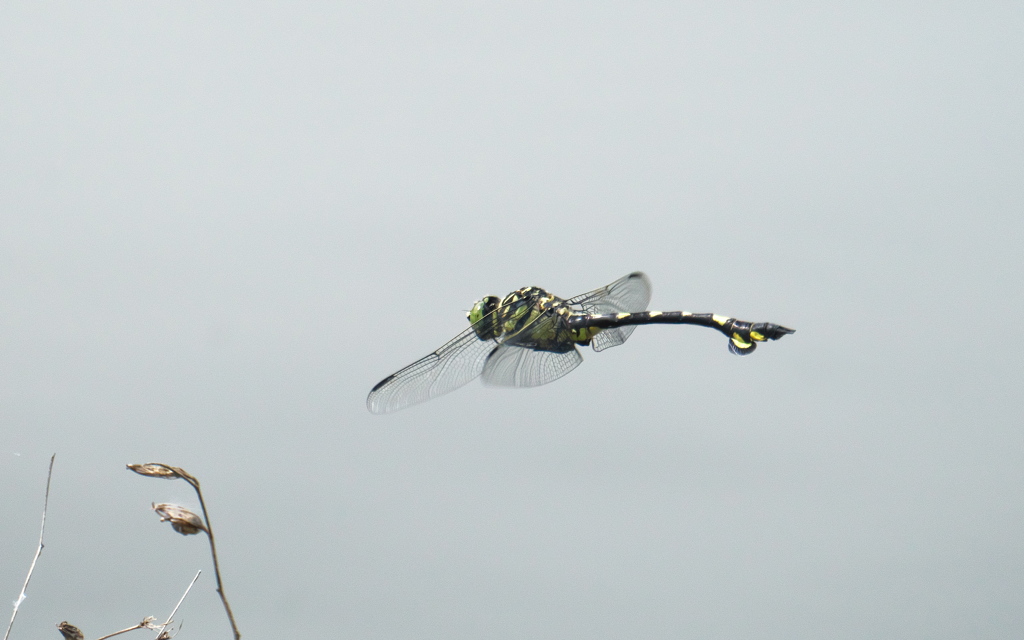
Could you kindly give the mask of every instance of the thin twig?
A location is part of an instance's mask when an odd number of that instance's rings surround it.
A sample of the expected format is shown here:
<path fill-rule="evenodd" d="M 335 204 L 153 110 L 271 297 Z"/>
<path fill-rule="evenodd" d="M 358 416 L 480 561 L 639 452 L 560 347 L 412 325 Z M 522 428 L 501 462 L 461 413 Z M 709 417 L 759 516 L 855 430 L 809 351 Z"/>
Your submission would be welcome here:
<path fill-rule="evenodd" d="M 167 626 L 171 624 L 173 617 L 197 580 L 201 573 L 200 569 L 168 617 L 166 622 L 158 626 L 159 632 L 157 636 L 159 638 Z"/>
<path fill-rule="evenodd" d="M 161 625 L 153 625 L 154 617 L 147 617 L 141 622 L 131 627 L 97 638 L 97 640 L 103 640 L 138 629 L 146 628 L 158 631 L 157 639 L 163 637 L 165 628 L 172 623 L 173 617 L 185 599 L 201 573 L 201 569 L 193 579 L 180 599 L 172 611 L 166 622 Z"/>
<path fill-rule="evenodd" d="M 151 623 L 156 618 L 147 617 L 141 622 L 133 626 L 98 638 L 97 640 L 102 640 L 134 630 L 144 628 L 154 628 Z"/>
<path fill-rule="evenodd" d="M 105 640 L 112 637 L 134 630 L 144 628 L 144 624 L 140 623 L 139 624 L 98 638 L 97 640 Z"/>
<path fill-rule="evenodd" d="M 38 546 L 19 597 L 15 603 L 11 619 L 4 636 L 4 640 L 8 639 L 20 606 L 27 596 L 26 591 L 35 566 L 44 546 L 43 541 L 43 536 L 45 529 L 45 524 L 52 471 L 55 457 L 55 452 L 51 457 L 47 479 L 39 541 Z"/>
<path fill-rule="evenodd" d="M 229 619 L 234 635 L 234 640 L 240 640 L 241 635 L 237 627 L 229 604 L 225 594 L 221 578 L 215 544 L 214 536 L 199 484 L 198 480 L 193 478 L 185 478 L 193 487 L 196 491 L 199 499 L 207 529 L 206 530 L 210 544 L 211 551 L 217 584 L 217 591 L 221 599 Z"/>

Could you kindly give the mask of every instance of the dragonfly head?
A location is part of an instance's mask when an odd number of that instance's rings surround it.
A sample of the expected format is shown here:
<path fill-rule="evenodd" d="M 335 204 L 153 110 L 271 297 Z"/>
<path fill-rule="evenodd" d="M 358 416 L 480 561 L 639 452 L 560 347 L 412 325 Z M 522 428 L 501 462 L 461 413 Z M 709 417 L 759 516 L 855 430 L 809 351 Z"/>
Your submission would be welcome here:
<path fill-rule="evenodd" d="M 493 317 L 489 317 L 488 321 L 480 322 L 489 316 L 498 306 L 500 302 L 500 298 L 493 296 L 487 296 L 473 304 L 471 310 L 467 313 L 467 317 L 479 339 L 484 340 L 492 339 L 498 337 L 498 332 L 496 324 Z"/>

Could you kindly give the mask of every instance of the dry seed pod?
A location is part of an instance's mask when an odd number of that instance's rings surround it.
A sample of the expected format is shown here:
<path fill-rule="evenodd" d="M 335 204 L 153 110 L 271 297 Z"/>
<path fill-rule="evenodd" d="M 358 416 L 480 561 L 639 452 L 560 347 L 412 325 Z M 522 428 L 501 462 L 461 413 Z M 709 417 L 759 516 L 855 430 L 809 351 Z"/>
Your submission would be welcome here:
<path fill-rule="evenodd" d="M 70 624 L 66 620 L 56 625 L 59 631 L 66 640 L 84 640 L 84 634 L 76 627 Z"/>
<path fill-rule="evenodd" d="M 173 529 L 183 535 L 188 535 L 197 534 L 201 531 L 208 531 L 201 518 L 196 514 L 181 506 L 167 503 L 153 503 L 152 508 L 160 517 L 161 521 L 169 521 Z"/>
<path fill-rule="evenodd" d="M 181 478 L 196 486 L 199 484 L 196 478 L 181 468 L 159 463 L 148 463 L 144 464 L 129 464 L 125 467 L 134 472 L 144 476 L 171 479 Z"/>
<path fill-rule="evenodd" d="M 134 472 L 145 476 L 172 479 L 181 477 L 174 468 L 169 466 L 157 463 L 147 463 L 145 464 L 129 464 L 125 467 Z"/>

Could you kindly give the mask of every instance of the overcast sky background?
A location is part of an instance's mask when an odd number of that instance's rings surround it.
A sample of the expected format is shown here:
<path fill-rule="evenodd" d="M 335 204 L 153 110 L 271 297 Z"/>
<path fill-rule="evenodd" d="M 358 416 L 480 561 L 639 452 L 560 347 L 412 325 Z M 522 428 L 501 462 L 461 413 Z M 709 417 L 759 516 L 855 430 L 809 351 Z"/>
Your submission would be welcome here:
<path fill-rule="evenodd" d="M 1020 3 L 514 3 L 125 3 L 4 3 L 0 8 L 0 511 L 0 599 L 15 600 L 36 546 L 48 457 L 57 452 L 44 550 L 11 638 L 58 638 L 54 623 L 68 619 L 93 638 L 169 612 L 196 571 L 205 571 L 180 612 L 182 638 L 230 638 L 204 540 L 179 536 L 148 510 L 152 501 L 198 506 L 186 484 L 136 477 L 123 464 L 156 461 L 182 466 L 201 479 L 218 542 L 225 586 L 244 637 L 405 639 L 1006 638 L 1024 635 L 1024 435 L 1020 410 L 1024 195 L 1024 9 Z M 741 360 L 718 333 L 694 327 L 641 327 L 623 347 L 593 353 L 569 377 L 535 390 L 489 389 L 479 383 L 392 416 L 372 416 L 363 404 L 371 385 L 455 336 L 472 301 L 532 284 L 571 297 L 639 269 L 654 281 L 653 309 L 714 312 L 794 327 L 798 332 Z"/>

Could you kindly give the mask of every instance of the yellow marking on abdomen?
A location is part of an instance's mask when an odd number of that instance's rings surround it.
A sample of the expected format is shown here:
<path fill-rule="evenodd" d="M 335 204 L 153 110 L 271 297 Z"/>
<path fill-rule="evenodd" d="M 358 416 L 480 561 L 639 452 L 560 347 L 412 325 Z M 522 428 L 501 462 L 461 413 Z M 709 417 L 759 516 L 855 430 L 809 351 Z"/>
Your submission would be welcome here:
<path fill-rule="evenodd" d="M 650 311 L 649 313 L 649 317 L 656 317 L 664 314 L 663 313 L 662 311 Z"/>
<path fill-rule="evenodd" d="M 627 313 L 620 313 L 616 315 L 617 320 L 618 319 L 622 319 L 630 317 L 633 314 Z"/>
<path fill-rule="evenodd" d="M 739 337 L 739 334 L 732 334 L 732 343 L 741 349 L 745 349 L 747 347 L 751 346 L 751 343 L 746 341 Z"/>
<path fill-rule="evenodd" d="M 713 320 L 720 325 L 723 325 L 731 319 L 728 317 L 720 316 L 715 314 L 711 316 Z"/>
<path fill-rule="evenodd" d="M 758 341 L 766 341 L 766 338 L 761 334 L 755 331 L 751 331 L 750 336 L 753 340 Z"/>
<path fill-rule="evenodd" d="M 738 333 L 733 333 L 732 342 L 737 346 L 741 348 L 746 348 L 750 346 L 750 343 L 745 341 Z"/>

